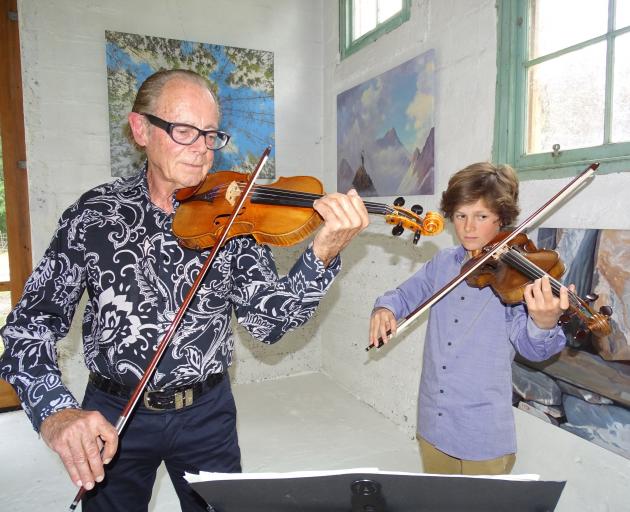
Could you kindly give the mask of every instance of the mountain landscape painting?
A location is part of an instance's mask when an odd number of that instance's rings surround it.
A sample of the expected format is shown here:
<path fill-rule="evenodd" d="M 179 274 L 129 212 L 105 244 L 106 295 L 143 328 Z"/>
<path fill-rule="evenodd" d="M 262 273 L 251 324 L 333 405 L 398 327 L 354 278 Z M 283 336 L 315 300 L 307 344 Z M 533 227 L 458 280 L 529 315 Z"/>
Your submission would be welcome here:
<path fill-rule="evenodd" d="M 434 80 L 435 60 L 434 49 L 425 53 L 348 90 L 339 94 L 337 98 L 337 190 L 343 193 L 354 187 L 361 196 L 428 195 L 434 194 Z"/>

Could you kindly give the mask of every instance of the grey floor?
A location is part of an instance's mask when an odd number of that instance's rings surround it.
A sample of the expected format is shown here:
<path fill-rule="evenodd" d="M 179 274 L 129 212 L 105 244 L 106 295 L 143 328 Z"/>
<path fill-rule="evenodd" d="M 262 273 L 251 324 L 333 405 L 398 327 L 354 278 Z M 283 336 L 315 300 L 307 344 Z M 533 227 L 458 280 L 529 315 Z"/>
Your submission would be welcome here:
<path fill-rule="evenodd" d="M 416 442 L 373 409 L 356 399 L 323 374 L 310 374 L 260 383 L 233 386 L 237 403 L 239 432 L 244 472 L 281 472 L 286 471 L 340 469 L 360 467 L 376 467 L 382 470 L 420 472 L 421 466 Z M 0 414 L 0 510 L 16 512 L 38 510 L 67 510 L 76 492 L 69 480 L 61 463 L 35 434 L 22 411 Z M 150 508 L 151 512 L 171 512 L 179 509 L 177 499 L 165 471 L 161 467 Z"/>

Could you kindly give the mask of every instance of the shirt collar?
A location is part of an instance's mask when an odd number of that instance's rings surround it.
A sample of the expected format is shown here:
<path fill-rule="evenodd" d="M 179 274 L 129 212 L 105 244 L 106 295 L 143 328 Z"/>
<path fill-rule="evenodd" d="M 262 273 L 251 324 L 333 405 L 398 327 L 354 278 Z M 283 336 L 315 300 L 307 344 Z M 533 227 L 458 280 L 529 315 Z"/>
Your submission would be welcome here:
<path fill-rule="evenodd" d="M 459 264 L 463 264 L 467 257 L 467 252 L 465 248 L 461 245 L 456 248 L 455 253 L 455 258 L 456 260 Z"/>
<path fill-rule="evenodd" d="M 142 191 L 147 197 L 149 196 L 148 191 L 148 186 L 146 174 L 147 170 L 147 161 L 145 161 L 143 165 L 139 168 L 138 172 L 127 178 L 123 178 L 120 182 L 118 186 L 119 190 L 129 190 L 134 188 L 139 187 Z"/>

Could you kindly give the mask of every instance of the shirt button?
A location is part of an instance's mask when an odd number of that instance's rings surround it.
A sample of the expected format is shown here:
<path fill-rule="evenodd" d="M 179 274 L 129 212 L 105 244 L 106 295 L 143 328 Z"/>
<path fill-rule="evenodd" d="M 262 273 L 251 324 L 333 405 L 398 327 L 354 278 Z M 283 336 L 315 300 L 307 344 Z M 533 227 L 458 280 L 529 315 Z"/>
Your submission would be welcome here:
<path fill-rule="evenodd" d="M 443 364 L 442 369 L 446 369 L 446 366 L 444 365 Z"/>
<path fill-rule="evenodd" d="M 454 319 L 454 323 L 458 323 L 458 319 Z"/>
<path fill-rule="evenodd" d="M 448 342 L 448 346 L 452 346 L 452 342 Z"/>
<path fill-rule="evenodd" d="M 442 416 L 442 413 L 440 412 L 439 411 L 438 416 Z"/>
<path fill-rule="evenodd" d="M 444 390 L 442 389 L 438 390 L 441 392 L 439 393 L 444 393 Z"/>
<path fill-rule="evenodd" d="M 465 300 L 465 298 L 466 297 L 462 296 L 461 295 L 460 300 Z"/>

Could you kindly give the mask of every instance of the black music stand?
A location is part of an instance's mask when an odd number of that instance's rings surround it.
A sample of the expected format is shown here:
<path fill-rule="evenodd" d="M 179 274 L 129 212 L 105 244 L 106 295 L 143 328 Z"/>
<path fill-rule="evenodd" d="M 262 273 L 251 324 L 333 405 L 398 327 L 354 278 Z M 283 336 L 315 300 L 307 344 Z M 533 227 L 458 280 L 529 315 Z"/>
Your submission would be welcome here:
<path fill-rule="evenodd" d="M 435 475 L 373 471 L 353 470 L 320 472 L 315 476 L 297 476 L 293 473 L 260 474 L 260 479 L 254 474 L 244 474 L 240 477 L 232 475 L 225 480 L 210 480 L 191 483 L 192 488 L 210 505 L 208 510 L 218 512 L 427 512 L 447 511 L 452 512 L 553 512 L 566 482 Z"/>

